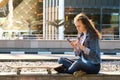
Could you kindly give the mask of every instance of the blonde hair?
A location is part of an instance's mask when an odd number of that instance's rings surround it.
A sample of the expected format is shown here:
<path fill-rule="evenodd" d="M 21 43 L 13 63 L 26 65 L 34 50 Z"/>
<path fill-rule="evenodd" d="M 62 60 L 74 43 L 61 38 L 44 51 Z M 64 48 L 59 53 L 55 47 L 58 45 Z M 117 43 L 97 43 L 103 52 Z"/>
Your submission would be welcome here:
<path fill-rule="evenodd" d="M 85 26 L 87 30 L 90 34 L 90 35 L 92 38 L 96 38 L 101 39 L 101 35 L 97 29 L 95 27 L 94 22 L 87 17 L 84 13 L 81 13 L 77 15 L 76 16 L 74 19 L 74 23 L 78 22 L 76 21 L 81 21 Z"/>

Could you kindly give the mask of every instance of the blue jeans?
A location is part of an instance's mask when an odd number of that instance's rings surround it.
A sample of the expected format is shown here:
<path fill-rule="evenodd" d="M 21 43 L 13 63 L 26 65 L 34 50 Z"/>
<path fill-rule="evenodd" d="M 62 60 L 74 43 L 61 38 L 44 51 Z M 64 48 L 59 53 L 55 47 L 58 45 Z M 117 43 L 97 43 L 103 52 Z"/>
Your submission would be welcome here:
<path fill-rule="evenodd" d="M 81 59 L 80 57 L 78 60 L 71 60 L 67 58 L 60 58 L 58 61 L 59 64 L 63 64 L 63 65 L 66 69 L 66 71 L 64 72 L 71 74 L 72 74 L 76 71 L 80 71 L 79 70 L 86 72 L 88 74 L 97 74 L 100 70 L 100 64 L 93 64 L 89 62 L 88 63 L 84 63 Z"/>

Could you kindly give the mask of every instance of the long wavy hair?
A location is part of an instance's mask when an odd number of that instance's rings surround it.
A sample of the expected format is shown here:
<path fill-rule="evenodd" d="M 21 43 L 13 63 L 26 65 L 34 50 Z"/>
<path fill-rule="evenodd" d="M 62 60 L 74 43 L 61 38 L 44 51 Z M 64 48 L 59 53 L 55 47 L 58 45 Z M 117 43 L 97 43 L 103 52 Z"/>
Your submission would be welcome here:
<path fill-rule="evenodd" d="M 77 15 L 74 19 L 74 24 L 76 21 L 80 21 L 85 25 L 85 29 L 86 28 L 88 33 L 90 33 L 90 37 L 94 39 L 97 38 L 97 39 L 101 39 L 102 38 L 101 35 L 97 29 L 96 29 L 94 24 L 93 21 L 88 18 L 84 13 L 81 13 Z"/>

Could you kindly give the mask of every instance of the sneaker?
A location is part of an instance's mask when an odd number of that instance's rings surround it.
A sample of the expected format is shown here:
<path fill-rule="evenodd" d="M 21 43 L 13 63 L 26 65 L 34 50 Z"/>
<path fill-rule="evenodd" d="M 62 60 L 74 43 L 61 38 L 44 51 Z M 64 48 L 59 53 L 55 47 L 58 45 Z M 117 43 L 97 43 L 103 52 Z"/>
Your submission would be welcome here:
<path fill-rule="evenodd" d="M 65 73 L 65 69 L 66 70 L 64 66 L 62 65 L 53 69 L 59 73 Z"/>

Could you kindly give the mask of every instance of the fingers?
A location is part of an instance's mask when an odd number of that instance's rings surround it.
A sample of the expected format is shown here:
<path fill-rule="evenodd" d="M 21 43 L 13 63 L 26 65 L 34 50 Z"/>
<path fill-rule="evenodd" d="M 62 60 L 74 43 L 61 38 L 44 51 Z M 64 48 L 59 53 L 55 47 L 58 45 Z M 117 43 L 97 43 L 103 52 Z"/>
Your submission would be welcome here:
<path fill-rule="evenodd" d="M 73 49 L 75 46 L 74 42 L 73 42 L 70 43 Z"/>
<path fill-rule="evenodd" d="M 79 42 L 78 38 L 77 40 L 74 40 L 69 42 L 72 47 L 73 48 L 77 47 Z"/>

